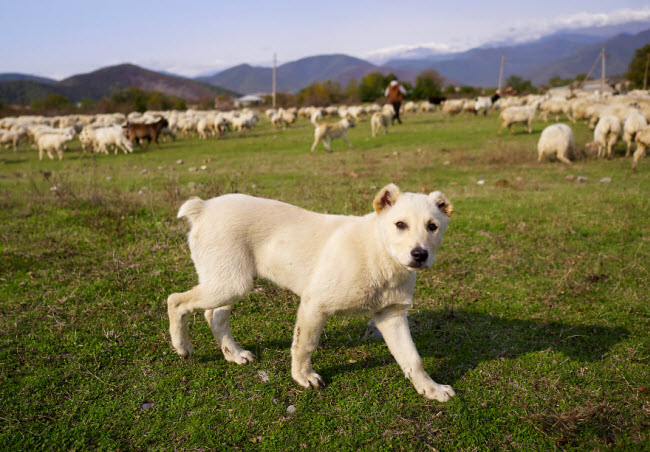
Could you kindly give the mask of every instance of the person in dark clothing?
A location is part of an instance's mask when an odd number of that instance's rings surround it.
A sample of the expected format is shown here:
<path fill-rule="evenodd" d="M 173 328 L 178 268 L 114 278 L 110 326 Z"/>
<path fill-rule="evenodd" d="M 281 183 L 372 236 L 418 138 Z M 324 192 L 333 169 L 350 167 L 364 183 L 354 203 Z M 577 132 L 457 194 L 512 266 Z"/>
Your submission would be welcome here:
<path fill-rule="evenodd" d="M 403 97 L 406 93 L 406 90 L 402 87 L 397 80 L 392 80 L 388 86 L 385 91 L 385 95 L 389 103 L 393 105 L 394 110 L 394 114 L 391 123 L 393 123 L 396 119 L 400 125 L 402 122 L 399 115 L 401 104 Z"/>

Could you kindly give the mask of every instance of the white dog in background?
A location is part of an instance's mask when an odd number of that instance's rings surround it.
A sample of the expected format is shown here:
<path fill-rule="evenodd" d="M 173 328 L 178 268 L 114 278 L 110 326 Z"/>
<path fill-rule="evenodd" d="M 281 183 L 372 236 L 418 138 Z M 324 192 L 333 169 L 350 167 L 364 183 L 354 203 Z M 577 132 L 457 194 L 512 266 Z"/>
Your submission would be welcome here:
<path fill-rule="evenodd" d="M 187 292 L 171 294 L 167 299 L 172 344 L 180 356 L 189 357 L 193 351 L 188 332 L 188 320 L 192 313 L 202 309 L 227 361 L 243 364 L 253 361 L 253 354 L 239 347 L 230 332 L 229 317 L 234 303 L 252 290 L 255 278 L 265 278 L 301 296 L 291 350 L 293 379 L 303 387 L 323 387 L 323 380 L 312 368 L 311 358 L 318 345 L 321 331 L 328 317 L 334 314 L 370 314 L 406 377 L 411 380 L 417 391 L 428 399 L 446 401 L 455 395 L 452 387 L 435 383 L 425 371 L 410 334 L 407 313 L 411 306 L 417 271 L 433 265 L 453 208 L 444 195 L 437 191 L 429 194 L 401 193 L 397 186 L 389 184 L 378 192 L 373 202 L 374 212 L 361 217 L 319 214 L 277 201 L 236 194 L 230 194 L 204 201 L 194 197 L 181 206 L 178 215 L 190 221 L 189 245 L 200 283 Z"/>
<path fill-rule="evenodd" d="M 372 115 L 371 120 L 371 131 L 372 137 L 375 137 L 380 128 L 383 128 L 384 134 L 387 135 L 387 130 L 392 118 L 392 114 L 384 112 L 377 112 Z"/>
<path fill-rule="evenodd" d="M 351 149 L 353 147 L 347 137 L 347 130 L 355 126 L 354 122 L 350 118 L 345 118 L 335 123 L 322 123 L 324 124 L 315 123 L 316 126 L 315 131 L 315 139 L 310 151 L 313 152 L 318 143 L 322 141 L 327 151 L 332 153 L 331 146 L 332 138 L 342 138 L 348 145 Z"/>

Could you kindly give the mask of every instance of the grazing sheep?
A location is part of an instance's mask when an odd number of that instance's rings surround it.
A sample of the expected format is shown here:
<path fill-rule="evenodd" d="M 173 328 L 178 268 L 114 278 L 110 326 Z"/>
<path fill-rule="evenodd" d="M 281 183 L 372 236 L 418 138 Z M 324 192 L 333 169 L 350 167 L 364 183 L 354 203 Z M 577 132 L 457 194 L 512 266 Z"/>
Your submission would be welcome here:
<path fill-rule="evenodd" d="M 475 109 L 476 103 L 474 100 L 465 100 L 462 107 L 462 112 L 465 113 L 471 113 L 475 115 L 477 114 L 476 107 Z"/>
<path fill-rule="evenodd" d="M 66 147 L 66 143 L 74 137 L 68 134 L 56 133 L 48 133 L 39 135 L 36 144 L 39 154 L 39 160 L 42 160 L 45 151 L 50 159 L 54 159 L 53 151 L 57 152 L 59 160 L 62 160 L 63 156 L 63 152 Z"/>
<path fill-rule="evenodd" d="M 96 138 L 95 134 L 99 127 L 92 125 L 86 125 L 81 131 L 79 135 L 79 139 L 84 153 L 89 151 L 94 152 L 96 148 Z"/>
<path fill-rule="evenodd" d="M 27 133 L 26 129 L 20 128 L 10 130 L 0 130 L 0 144 L 7 144 L 11 143 L 13 146 L 13 151 L 16 152 L 16 148 L 20 141 L 27 138 Z"/>
<path fill-rule="evenodd" d="M 210 121 L 206 116 L 205 118 L 200 118 L 197 124 L 196 128 L 198 135 L 199 139 L 208 139 L 211 134 L 211 128 L 214 120 Z"/>
<path fill-rule="evenodd" d="M 637 147 L 633 155 L 633 171 L 636 172 L 639 159 L 645 155 L 645 151 L 647 147 L 650 147 L 650 126 L 648 126 L 636 134 L 635 139 Z"/>
<path fill-rule="evenodd" d="M 545 128 L 542 132 L 537 146 L 538 152 L 538 162 L 541 162 L 544 156 L 550 157 L 554 155 L 562 162 L 569 165 L 571 164 L 569 158 L 573 152 L 574 146 L 573 132 L 569 126 L 562 124 L 554 124 Z"/>
<path fill-rule="evenodd" d="M 634 142 L 636 134 L 642 130 L 648 125 L 646 120 L 644 116 L 640 113 L 634 112 L 629 115 L 626 119 L 624 123 L 623 132 L 623 138 L 627 145 L 625 157 L 629 157 L 631 152 L 631 147 Z"/>
<path fill-rule="evenodd" d="M 371 127 L 372 137 L 376 137 L 376 132 L 381 128 L 383 128 L 385 136 L 387 133 L 388 126 L 391 121 L 392 117 L 391 113 L 379 112 L 375 112 L 371 117 Z"/>
<path fill-rule="evenodd" d="M 415 103 L 413 101 L 410 101 L 406 102 L 403 108 L 403 111 L 406 113 L 414 113 L 417 111 L 417 107 Z"/>
<path fill-rule="evenodd" d="M 559 97 L 552 97 L 545 101 L 540 104 L 540 116 L 544 121 L 548 121 L 549 115 L 555 115 L 555 120 L 558 121 L 560 114 L 565 114 L 569 120 L 572 120 L 571 116 L 571 105 L 566 99 Z"/>
<path fill-rule="evenodd" d="M 474 106 L 476 114 L 482 112 L 485 117 L 488 111 L 492 106 L 493 100 L 492 102 L 492 97 L 486 96 L 480 96 L 476 98 Z M 498 95 L 495 95 L 497 100 L 499 98 Z"/>
<path fill-rule="evenodd" d="M 450 115 L 454 115 L 461 112 L 465 103 L 465 99 L 457 99 L 453 100 L 447 100 L 442 103 L 442 112 Z"/>
<path fill-rule="evenodd" d="M 282 115 L 280 113 L 276 113 L 271 117 L 271 121 L 274 127 L 277 129 L 286 127 L 286 124 L 284 120 Z"/>
<path fill-rule="evenodd" d="M 612 148 L 616 143 L 621 133 L 621 123 L 617 116 L 610 115 L 606 115 L 601 117 L 596 126 L 594 132 L 594 141 L 598 147 L 598 157 L 600 158 L 604 155 L 604 151 L 606 148 L 607 158 L 611 157 Z"/>
<path fill-rule="evenodd" d="M 503 128 L 507 126 L 511 133 L 514 134 L 511 126 L 516 123 L 522 123 L 527 124 L 527 129 L 529 134 L 532 133 L 532 123 L 535 118 L 539 105 L 537 102 L 532 105 L 524 106 L 507 107 L 501 112 L 499 117 L 503 122 L 498 130 L 498 134 L 500 135 Z"/>
<path fill-rule="evenodd" d="M 432 103 L 428 101 L 424 101 L 420 104 L 419 109 L 422 112 L 434 112 L 435 110 L 435 105 Z"/>
<path fill-rule="evenodd" d="M 108 154 L 108 146 L 115 146 L 115 154 L 118 154 L 118 149 L 122 149 L 125 154 L 132 153 L 133 151 L 133 144 L 124 136 L 122 127 L 117 126 L 107 127 L 99 128 L 94 131 L 95 140 L 97 147 L 97 151 Z"/>

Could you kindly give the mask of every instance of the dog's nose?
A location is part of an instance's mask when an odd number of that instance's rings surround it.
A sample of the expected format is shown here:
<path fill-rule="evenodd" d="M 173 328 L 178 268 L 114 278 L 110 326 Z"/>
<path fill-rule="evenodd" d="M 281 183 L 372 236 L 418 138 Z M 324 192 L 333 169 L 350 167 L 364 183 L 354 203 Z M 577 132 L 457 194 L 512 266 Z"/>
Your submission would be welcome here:
<path fill-rule="evenodd" d="M 417 247 L 412 250 L 410 254 L 416 262 L 421 263 L 426 261 L 428 257 L 428 251 L 423 249 L 419 247 Z"/>

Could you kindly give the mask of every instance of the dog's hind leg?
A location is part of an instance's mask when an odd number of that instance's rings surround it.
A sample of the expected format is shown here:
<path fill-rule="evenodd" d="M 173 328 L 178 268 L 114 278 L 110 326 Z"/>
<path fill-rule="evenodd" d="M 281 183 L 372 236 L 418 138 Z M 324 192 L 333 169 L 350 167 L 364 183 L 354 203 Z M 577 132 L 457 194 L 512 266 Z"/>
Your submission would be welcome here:
<path fill-rule="evenodd" d="M 318 348 L 320 334 L 328 316 L 319 311 L 315 304 L 304 301 L 299 306 L 291 351 L 292 359 L 292 378 L 300 385 L 306 388 L 312 387 L 317 388 L 325 386 L 321 377 L 312 370 L 311 358 L 314 352 Z"/>
<path fill-rule="evenodd" d="M 230 362 L 234 362 L 241 365 L 254 361 L 254 356 L 250 351 L 244 350 L 236 343 L 232 335 L 230 327 L 229 320 L 233 305 L 228 305 L 212 310 L 205 310 L 205 317 L 216 340 L 217 340 L 226 360 Z"/>
<path fill-rule="evenodd" d="M 188 322 L 191 314 L 200 310 L 211 310 L 231 305 L 249 292 L 253 284 L 253 277 L 248 275 L 242 275 L 242 278 L 223 281 L 216 286 L 197 285 L 192 289 L 183 293 L 175 293 L 169 296 L 167 301 L 172 345 L 181 357 L 186 358 L 192 355 L 193 349 L 188 332 Z"/>

